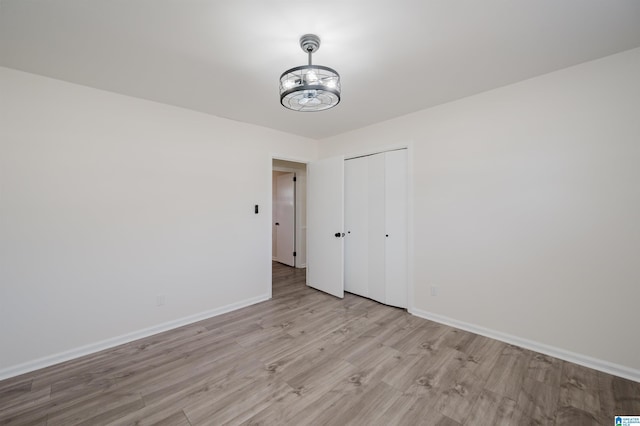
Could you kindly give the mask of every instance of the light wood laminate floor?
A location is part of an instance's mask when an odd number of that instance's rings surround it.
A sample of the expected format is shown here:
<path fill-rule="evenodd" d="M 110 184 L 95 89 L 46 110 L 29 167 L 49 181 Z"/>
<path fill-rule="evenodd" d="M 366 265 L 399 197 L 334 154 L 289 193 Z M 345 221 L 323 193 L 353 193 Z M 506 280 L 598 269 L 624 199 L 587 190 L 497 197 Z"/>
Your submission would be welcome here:
<path fill-rule="evenodd" d="M 416 317 L 402 311 L 347 293 L 343 301 L 304 286 L 304 272 L 274 263 L 272 300 L 55 366 L 0 382 L 0 424 L 41 425 L 212 425 L 227 424 L 266 425 L 347 424 L 370 425 L 612 425 L 614 414 L 640 415 L 640 384 Z"/>

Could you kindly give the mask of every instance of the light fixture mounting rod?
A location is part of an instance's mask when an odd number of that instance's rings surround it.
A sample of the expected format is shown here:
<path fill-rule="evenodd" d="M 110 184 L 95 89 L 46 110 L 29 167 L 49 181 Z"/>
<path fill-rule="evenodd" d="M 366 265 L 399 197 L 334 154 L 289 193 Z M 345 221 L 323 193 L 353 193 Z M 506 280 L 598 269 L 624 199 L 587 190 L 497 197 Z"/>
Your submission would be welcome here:
<path fill-rule="evenodd" d="M 300 39 L 300 46 L 304 52 L 308 53 L 308 65 L 311 66 L 312 64 L 312 54 L 318 50 L 320 46 L 320 39 L 317 35 L 311 34 L 304 34 Z"/>

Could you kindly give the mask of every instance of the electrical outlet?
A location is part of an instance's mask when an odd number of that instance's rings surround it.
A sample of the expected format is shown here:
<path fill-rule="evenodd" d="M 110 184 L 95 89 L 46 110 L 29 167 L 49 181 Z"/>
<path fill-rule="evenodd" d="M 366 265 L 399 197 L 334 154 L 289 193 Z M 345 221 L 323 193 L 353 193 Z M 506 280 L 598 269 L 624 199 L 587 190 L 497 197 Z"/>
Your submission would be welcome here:
<path fill-rule="evenodd" d="M 166 296 L 164 294 L 160 294 L 156 296 L 156 305 L 159 307 L 165 305 L 166 300 Z"/>
<path fill-rule="evenodd" d="M 438 294 L 438 287 L 436 286 L 431 286 L 431 296 L 437 296 Z"/>

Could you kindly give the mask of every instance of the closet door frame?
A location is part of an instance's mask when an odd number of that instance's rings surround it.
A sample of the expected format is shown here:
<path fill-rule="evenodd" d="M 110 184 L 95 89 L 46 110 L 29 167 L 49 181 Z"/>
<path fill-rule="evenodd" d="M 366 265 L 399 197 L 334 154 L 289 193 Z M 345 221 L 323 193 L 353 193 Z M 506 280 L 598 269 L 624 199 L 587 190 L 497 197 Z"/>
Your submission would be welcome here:
<path fill-rule="evenodd" d="M 403 149 L 407 150 L 407 308 L 407 312 L 413 314 L 414 312 L 414 294 L 415 290 L 414 279 L 414 262 L 415 256 L 414 245 L 414 191 L 413 187 L 414 163 L 413 159 L 414 141 L 408 141 L 404 143 L 382 146 L 375 149 L 359 151 L 350 153 L 344 156 L 345 160 Z"/>

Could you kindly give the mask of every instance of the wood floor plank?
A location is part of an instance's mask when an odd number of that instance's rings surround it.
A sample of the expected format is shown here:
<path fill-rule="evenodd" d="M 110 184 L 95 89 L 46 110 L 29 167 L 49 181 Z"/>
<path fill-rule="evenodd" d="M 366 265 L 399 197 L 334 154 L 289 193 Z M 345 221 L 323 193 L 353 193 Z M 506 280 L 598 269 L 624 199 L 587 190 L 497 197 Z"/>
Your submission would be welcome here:
<path fill-rule="evenodd" d="M 614 417 L 619 415 L 636 416 L 640 415 L 640 383 L 609 375 L 602 374 L 598 374 L 600 410 L 600 414 L 599 418 L 602 424 L 610 424 Z"/>
<path fill-rule="evenodd" d="M 525 349 L 511 345 L 507 345 L 503 350 L 495 366 L 487 380 L 485 387 L 486 389 L 504 397 L 516 399 L 523 381 L 528 371 L 528 367 L 533 353 Z"/>
<path fill-rule="evenodd" d="M 75 404 L 68 409 L 49 417 L 47 421 L 47 426 L 80 425 L 98 425 L 107 424 L 131 412 L 134 412 L 144 407 L 144 402 L 139 394 L 135 393 L 121 393 L 119 392 L 102 395 L 80 404 Z"/>
<path fill-rule="evenodd" d="M 378 424 L 383 425 L 396 425 L 407 424 L 407 421 L 402 422 L 412 410 L 418 400 L 425 399 L 415 395 L 401 394 L 382 414 L 379 419 Z"/>
<path fill-rule="evenodd" d="M 120 346 L 0 382 L 0 425 L 171 425 L 194 426 L 214 424 L 277 425 L 331 424 L 378 425 L 609 425 L 615 415 L 640 415 L 640 384 L 410 315 L 405 311 L 348 293 L 341 300 L 305 286 L 305 271 L 273 263 L 273 299 Z"/>
<path fill-rule="evenodd" d="M 286 383 L 275 381 L 266 381 L 259 383 L 247 383 L 246 386 L 224 395 L 224 397 L 217 400 L 204 404 L 200 403 L 187 405 L 183 410 L 191 424 L 223 424 L 227 423 L 240 424 L 266 408 L 274 401 L 284 397 L 288 393 L 293 391 Z M 237 402 L 242 400 L 242 405 Z"/>
<path fill-rule="evenodd" d="M 508 345 L 505 343 L 495 340 L 486 338 L 478 335 L 472 340 L 467 345 L 463 352 L 467 356 L 466 361 L 462 368 L 468 369 L 472 371 L 476 377 L 484 383 L 489 377 L 500 360 L 501 355 Z"/>
<path fill-rule="evenodd" d="M 522 413 L 529 419 L 538 424 L 549 424 L 553 423 L 558 406 L 559 390 L 557 386 L 533 379 L 527 377 L 523 382 L 521 390 L 517 397 L 517 404 Z"/>
<path fill-rule="evenodd" d="M 191 424 L 182 410 L 178 411 L 165 417 L 159 416 L 155 412 L 149 415 L 144 415 L 138 420 L 136 420 L 134 424 L 137 426 L 142 426 L 146 425 L 155 426 L 191 426 Z M 118 424 L 123 424 L 124 422 L 119 421 Z M 159 420 L 155 419 L 159 418 Z"/>
<path fill-rule="evenodd" d="M 443 390 L 453 382 L 452 374 L 460 368 L 461 364 L 460 358 L 457 351 L 447 348 L 441 348 L 435 353 L 428 355 L 407 355 L 404 362 L 389 371 L 382 380 L 404 393 L 422 395 L 428 394 L 434 396 L 435 393 Z"/>
<path fill-rule="evenodd" d="M 270 406 L 255 414 L 250 420 L 248 424 L 304 424 L 304 419 L 310 419 L 323 413 L 319 408 L 329 399 L 333 405 L 337 400 L 334 396 L 339 398 L 343 396 L 340 392 L 330 392 L 338 383 L 345 382 L 354 374 L 356 368 L 347 362 L 326 358 L 324 362 L 304 368 L 295 375 L 287 379 L 286 383 L 291 387 L 292 391 L 285 395 L 282 400 L 282 404 L 277 400 Z"/>
<path fill-rule="evenodd" d="M 483 382 L 474 375 L 472 371 L 468 369 L 461 368 L 450 372 L 451 377 L 449 386 L 443 386 L 443 390 L 436 400 L 435 407 L 439 412 L 448 418 L 454 420 L 460 424 L 464 423 L 472 408 L 483 390 Z"/>
<path fill-rule="evenodd" d="M 540 382 L 546 383 L 546 384 L 556 388 L 560 386 L 562 363 L 562 361 L 544 354 L 534 353 L 528 366 L 527 377 Z"/>
<path fill-rule="evenodd" d="M 513 419 L 517 404 L 515 400 L 495 393 L 485 389 L 479 396 L 464 424 L 471 426 L 486 426 L 507 425 L 518 424 Z"/>
<path fill-rule="evenodd" d="M 37 406 L 45 403 L 50 399 L 51 393 L 50 386 L 31 391 L 31 383 L 29 382 L 28 387 L 24 386 L 15 387 L 11 390 L 4 393 L 2 400 L 3 401 L 2 416 L 17 416 L 28 411 Z"/>
<path fill-rule="evenodd" d="M 444 424 L 455 425 L 458 423 L 439 413 L 435 407 L 436 399 L 432 396 L 428 396 L 422 395 L 414 399 L 412 404 L 408 408 L 400 417 L 397 424 L 402 425 L 440 426 Z"/>
<path fill-rule="evenodd" d="M 573 426 L 577 425 L 584 426 L 597 426 L 609 424 L 613 424 L 613 419 L 611 419 L 609 423 L 600 423 L 599 419 L 592 414 L 571 406 L 566 406 L 559 409 L 556 414 L 554 425 L 557 426 Z"/>
<path fill-rule="evenodd" d="M 46 426 L 47 424 L 48 415 L 46 411 L 40 410 L 31 411 L 25 412 L 15 416 L 8 415 L 4 415 L 0 416 L 0 425 L 13 426 Z"/>
<path fill-rule="evenodd" d="M 600 417 L 600 403 L 598 373 L 591 369 L 567 362 L 563 362 L 559 401 L 559 407 L 572 407 L 588 413 L 595 418 Z"/>
<path fill-rule="evenodd" d="M 28 395 L 32 389 L 33 379 L 26 379 L 28 380 L 12 381 L 7 380 L 7 384 L 0 389 L 0 397 L 6 404 L 10 404 L 13 399 L 18 398 L 24 395 Z"/>
<path fill-rule="evenodd" d="M 401 330 L 384 343 L 406 354 L 424 354 L 431 353 L 438 350 L 441 346 L 446 334 L 453 330 L 449 327 L 445 326 L 441 326 L 434 323 L 428 323 L 423 326 Z"/>
<path fill-rule="evenodd" d="M 367 425 L 376 424 L 378 420 L 395 400 L 402 394 L 382 381 L 378 381 L 375 385 L 354 385 L 354 391 L 349 393 L 344 393 L 335 389 L 331 392 L 342 396 L 328 409 L 313 417 L 309 417 L 305 423 L 308 424 L 334 426 L 351 425 Z"/>

